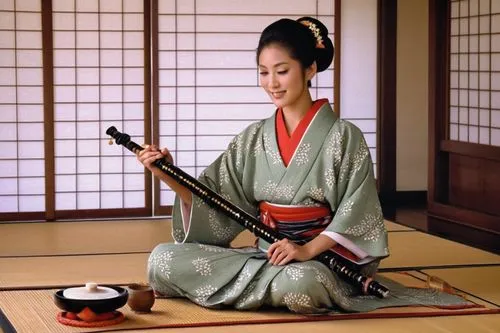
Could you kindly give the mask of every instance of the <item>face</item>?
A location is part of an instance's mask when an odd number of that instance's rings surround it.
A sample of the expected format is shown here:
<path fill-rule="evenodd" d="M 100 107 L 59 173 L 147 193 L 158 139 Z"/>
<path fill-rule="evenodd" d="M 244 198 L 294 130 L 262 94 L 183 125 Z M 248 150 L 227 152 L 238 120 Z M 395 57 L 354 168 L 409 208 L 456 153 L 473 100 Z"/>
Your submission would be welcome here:
<path fill-rule="evenodd" d="M 259 56 L 259 66 L 260 84 L 268 94 L 275 105 L 280 108 L 289 108 L 298 105 L 306 99 L 311 99 L 307 86 L 307 81 L 313 77 L 315 72 L 312 65 L 309 69 L 304 70 L 299 62 L 291 57 L 286 49 L 277 45 L 271 45 L 263 48 Z"/>

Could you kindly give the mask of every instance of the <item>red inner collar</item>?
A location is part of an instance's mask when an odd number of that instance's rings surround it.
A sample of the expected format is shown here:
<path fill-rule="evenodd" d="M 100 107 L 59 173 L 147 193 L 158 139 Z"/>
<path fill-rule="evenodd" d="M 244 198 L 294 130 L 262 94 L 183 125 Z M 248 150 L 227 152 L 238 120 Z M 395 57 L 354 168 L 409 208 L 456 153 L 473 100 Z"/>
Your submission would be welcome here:
<path fill-rule="evenodd" d="M 288 166 L 307 128 L 322 105 L 329 101 L 326 99 L 320 99 L 315 101 L 304 117 L 290 136 L 288 134 L 285 123 L 282 109 L 281 108 L 277 110 L 276 125 L 276 129 L 278 145 L 281 157 L 285 166 Z"/>

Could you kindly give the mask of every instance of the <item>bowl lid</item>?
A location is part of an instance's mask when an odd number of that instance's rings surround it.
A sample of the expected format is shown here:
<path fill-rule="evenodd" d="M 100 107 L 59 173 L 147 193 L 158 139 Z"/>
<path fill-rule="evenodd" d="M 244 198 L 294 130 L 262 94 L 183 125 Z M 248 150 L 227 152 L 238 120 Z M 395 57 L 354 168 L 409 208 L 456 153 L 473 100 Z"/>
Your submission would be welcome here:
<path fill-rule="evenodd" d="M 117 297 L 120 295 L 118 291 L 109 287 L 99 286 L 96 283 L 90 282 L 83 287 L 68 288 L 63 291 L 63 296 L 69 299 L 84 300 L 105 299 L 109 299 Z"/>

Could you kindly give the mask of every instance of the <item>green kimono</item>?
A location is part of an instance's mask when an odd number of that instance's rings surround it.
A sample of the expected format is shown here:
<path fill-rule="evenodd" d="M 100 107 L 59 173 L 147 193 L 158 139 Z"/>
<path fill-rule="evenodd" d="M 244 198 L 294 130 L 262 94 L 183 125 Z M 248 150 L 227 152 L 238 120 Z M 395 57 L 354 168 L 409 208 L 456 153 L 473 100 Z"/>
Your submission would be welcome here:
<path fill-rule="evenodd" d="M 192 207 L 187 207 L 176 198 L 173 216 L 173 236 L 176 243 L 160 244 L 152 251 L 148 264 L 149 280 L 154 289 L 161 295 L 186 297 L 200 305 L 214 308 L 229 306 L 242 310 L 259 308 L 264 305 L 287 308 L 298 313 L 318 313 L 334 311 L 368 311 L 381 307 L 414 304 L 426 304 L 433 305 L 466 303 L 463 299 L 429 290 L 417 290 L 406 288 L 391 281 L 378 279 L 390 289 L 391 297 L 382 300 L 372 296 L 361 295 L 357 289 L 344 281 L 323 264 L 317 261 L 295 262 L 280 266 L 269 264 L 264 250 L 268 244 L 259 239 L 259 248 L 231 249 L 228 244 L 242 231 L 243 227 L 211 208 L 197 197 L 193 197 Z M 251 125 L 231 142 L 227 150 L 199 176 L 199 180 L 231 202 L 254 216 L 258 216 L 258 206 L 261 201 L 282 205 L 305 206 L 330 206 L 332 219 L 326 230 L 340 235 L 370 256 L 380 259 L 388 256 L 387 235 L 373 175 L 373 167 L 369 151 L 361 131 L 351 123 L 339 119 L 328 103 L 324 103 L 315 115 L 305 132 L 289 164 L 285 166 L 280 154 L 276 134 L 276 115 Z M 362 272 L 369 275 L 375 272 L 378 264 L 377 260 L 363 268 Z"/>

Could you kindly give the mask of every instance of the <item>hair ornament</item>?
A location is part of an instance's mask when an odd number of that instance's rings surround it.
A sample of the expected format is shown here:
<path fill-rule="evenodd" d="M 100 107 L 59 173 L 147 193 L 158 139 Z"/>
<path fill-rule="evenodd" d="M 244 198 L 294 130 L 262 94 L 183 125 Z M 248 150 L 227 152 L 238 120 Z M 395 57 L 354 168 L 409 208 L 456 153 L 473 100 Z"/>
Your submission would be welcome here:
<path fill-rule="evenodd" d="M 324 44 L 323 43 L 323 39 L 321 35 L 320 29 L 316 26 L 316 24 L 310 21 L 306 20 L 303 20 L 299 22 L 301 23 L 308 28 L 310 29 L 313 34 L 316 40 L 316 48 L 325 48 Z"/>

